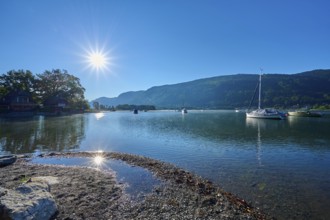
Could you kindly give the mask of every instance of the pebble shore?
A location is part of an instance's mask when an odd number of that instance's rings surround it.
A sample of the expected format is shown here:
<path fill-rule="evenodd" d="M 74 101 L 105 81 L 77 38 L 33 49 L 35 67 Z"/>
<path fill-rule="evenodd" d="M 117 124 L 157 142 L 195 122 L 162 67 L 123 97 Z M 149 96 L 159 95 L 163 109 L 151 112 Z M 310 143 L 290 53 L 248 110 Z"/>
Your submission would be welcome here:
<path fill-rule="evenodd" d="M 211 182 L 191 173 L 170 164 L 144 157 L 135 155 L 120 153 L 81 152 L 73 153 L 68 153 L 56 153 L 42 154 L 37 156 L 46 158 L 51 157 L 90 157 L 101 156 L 105 158 L 114 159 L 123 161 L 132 166 L 138 166 L 146 169 L 153 173 L 156 178 L 160 179 L 164 183 L 154 188 L 152 193 L 146 195 L 142 201 L 133 201 L 126 195 L 122 185 L 118 184 L 114 173 L 109 170 L 101 170 L 93 168 L 71 166 L 47 165 L 32 164 L 25 158 L 20 158 L 14 164 L 0 168 L 0 186 L 10 189 L 16 187 L 28 178 L 39 176 L 56 176 L 60 182 L 51 186 L 51 191 L 58 206 L 58 212 L 52 219 L 273 219 L 251 206 L 243 200 L 223 190 Z"/>

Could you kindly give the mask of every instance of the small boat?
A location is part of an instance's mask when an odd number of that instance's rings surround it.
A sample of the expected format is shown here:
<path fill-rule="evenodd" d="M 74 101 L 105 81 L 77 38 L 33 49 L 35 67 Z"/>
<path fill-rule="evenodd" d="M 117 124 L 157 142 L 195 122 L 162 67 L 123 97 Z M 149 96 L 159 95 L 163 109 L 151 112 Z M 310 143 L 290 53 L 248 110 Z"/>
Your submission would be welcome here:
<path fill-rule="evenodd" d="M 289 116 L 302 117 L 320 117 L 323 115 L 317 112 L 313 112 L 306 110 L 298 110 L 296 111 L 289 111 L 288 114 Z"/>
<path fill-rule="evenodd" d="M 133 114 L 138 114 L 138 109 L 134 109 L 133 112 Z"/>
<path fill-rule="evenodd" d="M 259 84 L 258 82 L 256 89 L 259 87 L 259 94 L 258 105 L 258 109 L 251 111 L 247 111 L 246 113 L 246 117 L 249 118 L 269 119 L 273 119 L 280 120 L 285 118 L 285 114 L 279 112 L 279 111 L 271 109 L 262 109 L 261 106 L 261 73 L 259 76 Z M 250 103 L 250 106 L 254 98 L 256 91 L 255 89 L 255 91 L 254 95 Z"/>
<path fill-rule="evenodd" d="M 182 114 L 184 114 L 188 113 L 187 109 L 185 108 L 184 107 L 181 111 Z"/>

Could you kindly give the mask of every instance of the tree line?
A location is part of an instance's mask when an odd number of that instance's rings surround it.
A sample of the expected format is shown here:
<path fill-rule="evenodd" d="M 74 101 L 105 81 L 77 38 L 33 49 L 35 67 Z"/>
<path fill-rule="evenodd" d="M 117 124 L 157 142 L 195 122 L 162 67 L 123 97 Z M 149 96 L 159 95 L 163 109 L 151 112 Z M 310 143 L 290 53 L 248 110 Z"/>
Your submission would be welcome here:
<path fill-rule="evenodd" d="M 88 103 L 84 96 L 85 88 L 80 84 L 80 79 L 70 74 L 65 70 L 54 69 L 50 71 L 47 70 L 40 74 L 34 74 L 28 70 L 12 70 L 4 74 L 0 75 L 0 98 L 4 97 L 8 94 L 12 92 L 16 92 L 20 91 L 28 93 L 36 104 L 41 105 L 51 98 L 58 98 L 66 100 L 71 109 L 88 109 L 89 107 Z"/>
<path fill-rule="evenodd" d="M 153 105 L 135 105 L 123 104 L 115 106 L 104 105 L 99 103 L 100 102 L 94 102 L 93 105 L 94 109 L 98 110 L 107 111 L 127 110 L 133 111 L 135 109 L 141 111 L 157 110 L 155 109 L 157 108 Z"/>

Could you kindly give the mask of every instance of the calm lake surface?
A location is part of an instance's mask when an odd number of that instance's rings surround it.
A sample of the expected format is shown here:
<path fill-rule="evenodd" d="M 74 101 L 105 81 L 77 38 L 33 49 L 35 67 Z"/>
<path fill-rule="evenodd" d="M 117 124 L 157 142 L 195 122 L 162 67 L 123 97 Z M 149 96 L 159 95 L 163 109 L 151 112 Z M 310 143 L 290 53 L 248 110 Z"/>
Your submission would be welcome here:
<path fill-rule="evenodd" d="M 208 179 L 219 185 L 225 190 L 237 195 L 264 211 L 279 219 L 327 219 L 330 215 L 330 117 L 314 118 L 290 118 L 281 121 L 250 119 L 246 119 L 245 113 L 230 111 L 191 111 L 183 116 L 180 112 L 170 111 L 155 111 L 153 112 L 142 112 L 136 115 L 129 112 L 116 112 L 89 114 L 60 117 L 46 117 L 40 116 L 29 119 L 0 119 L 0 154 L 17 153 L 38 153 L 52 151 L 94 151 L 98 150 L 131 153 L 149 157 L 174 164 Z"/>

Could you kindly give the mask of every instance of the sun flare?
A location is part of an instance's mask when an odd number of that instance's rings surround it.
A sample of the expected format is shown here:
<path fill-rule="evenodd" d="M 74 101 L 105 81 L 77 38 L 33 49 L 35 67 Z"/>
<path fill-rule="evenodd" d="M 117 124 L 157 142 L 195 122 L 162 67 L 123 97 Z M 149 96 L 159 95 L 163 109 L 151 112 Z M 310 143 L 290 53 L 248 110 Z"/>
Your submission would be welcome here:
<path fill-rule="evenodd" d="M 90 64 L 97 68 L 103 68 L 106 64 L 106 58 L 104 54 L 97 53 L 93 53 L 89 55 L 89 60 Z"/>
<path fill-rule="evenodd" d="M 87 46 L 82 47 L 84 51 L 85 52 L 81 55 L 83 58 L 83 62 L 86 64 L 85 69 L 89 69 L 91 74 L 92 73 L 96 73 L 98 75 L 102 73 L 103 74 L 108 74 L 113 72 L 114 60 L 114 58 L 111 53 L 111 50 L 107 50 L 105 46 L 100 47 L 98 43 L 94 45 L 88 43 Z"/>
<path fill-rule="evenodd" d="M 101 70 L 107 68 L 108 63 L 108 59 L 106 55 L 100 52 L 91 52 L 90 54 L 89 52 L 88 59 L 89 65 L 97 70 Z"/>
<path fill-rule="evenodd" d="M 93 69 L 97 71 L 101 71 L 105 70 L 109 68 L 109 59 L 106 53 L 104 53 L 100 51 L 90 51 L 92 52 L 88 52 L 87 59 L 88 66 Z"/>

